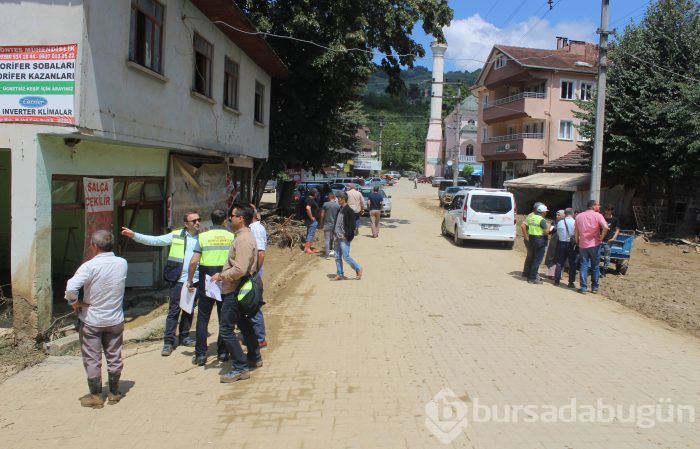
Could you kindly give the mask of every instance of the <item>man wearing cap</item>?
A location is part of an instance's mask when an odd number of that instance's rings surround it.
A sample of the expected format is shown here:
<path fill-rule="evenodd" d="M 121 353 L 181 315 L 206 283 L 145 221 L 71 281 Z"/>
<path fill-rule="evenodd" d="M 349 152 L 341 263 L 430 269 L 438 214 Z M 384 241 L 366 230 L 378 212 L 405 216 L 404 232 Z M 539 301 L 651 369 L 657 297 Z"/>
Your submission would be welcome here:
<path fill-rule="evenodd" d="M 559 286 L 562 275 L 562 270 L 567 261 L 569 266 L 569 275 L 568 288 L 574 288 L 575 275 L 576 271 L 576 256 L 574 236 L 575 224 L 572 207 L 564 210 L 564 218 L 558 221 L 556 225 L 556 230 L 558 238 L 555 255 L 556 268 L 555 269 L 554 284 Z"/>
<path fill-rule="evenodd" d="M 607 222 L 600 212 L 600 203 L 596 200 L 590 200 L 587 205 L 587 210 L 577 215 L 575 221 L 575 239 L 578 245 L 581 262 L 580 273 L 580 285 L 579 292 L 583 294 L 587 293 L 587 280 L 589 268 L 591 270 L 591 293 L 597 293 L 599 287 L 600 265 L 600 246 L 604 236 L 606 235 L 609 229 Z"/>
<path fill-rule="evenodd" d="M 528 283 L 541 284 L 542 282 L 538 274 L 539 267 L 544 257 L 547 244 L 547 237 L 549 233 L 549 225 L 544 217 L 548 211 L 547 207 L 541 203 L 536 203 L 532 212 L 527 216 L 525 221 L 521 224 L 521 228 L 527 249 L 527 255 L 523 272 L 523 276 L 527 276 Z"/>

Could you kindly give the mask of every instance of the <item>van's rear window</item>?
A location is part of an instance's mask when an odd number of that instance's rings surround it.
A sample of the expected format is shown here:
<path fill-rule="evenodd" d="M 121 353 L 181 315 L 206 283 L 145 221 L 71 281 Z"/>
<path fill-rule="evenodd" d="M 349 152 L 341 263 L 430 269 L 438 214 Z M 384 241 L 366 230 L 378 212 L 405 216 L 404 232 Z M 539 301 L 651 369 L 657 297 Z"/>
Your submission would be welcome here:
<path fill-rule="evenodd" d="M 512 208 L 511 198 L 506 196 L 482 195 L 472 195 L 470 205 L 471 209 L 477 212 L 483 213 L 504 214 L 510 212 Z"/>

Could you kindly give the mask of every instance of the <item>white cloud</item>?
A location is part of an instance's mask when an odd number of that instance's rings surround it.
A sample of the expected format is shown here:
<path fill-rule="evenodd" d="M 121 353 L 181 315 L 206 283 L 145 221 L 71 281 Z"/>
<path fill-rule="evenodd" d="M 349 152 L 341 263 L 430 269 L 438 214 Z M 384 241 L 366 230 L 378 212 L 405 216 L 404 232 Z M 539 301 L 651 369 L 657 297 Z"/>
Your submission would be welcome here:
<path fill-rule="evenodd" d="M 467 70 L 472 71 L 483 66 L 493 45 L 498 44 L 535 48 L 551 49 L 556 48 L 556 36 L 561 36 L 576 40 L 584 40 L 589 42 L 598 41 L 595 32 L 597 27 L 592 21 L 584 20 L 579 22 L 571 21 L 564 21 L 553 24 L 544 19 L 540 20 L 539 17 L 532 17 L 522 22 L 512 24 L 505 28 L 499 28 L 495 25 L 482 19 L 478 13 L 466 19 L 453 20 L 449 27 L 445 27 L 444 31 L 448 45 L 445 64 L 447 70 Z"/>

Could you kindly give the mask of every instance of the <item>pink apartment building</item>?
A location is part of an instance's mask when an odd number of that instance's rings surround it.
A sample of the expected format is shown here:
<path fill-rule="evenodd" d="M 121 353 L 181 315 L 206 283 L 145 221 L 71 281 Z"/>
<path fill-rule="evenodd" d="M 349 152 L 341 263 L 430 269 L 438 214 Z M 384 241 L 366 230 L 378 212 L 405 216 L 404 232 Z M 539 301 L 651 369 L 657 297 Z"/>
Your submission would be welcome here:
<path fill-rule="evenodd" d="M 478 138 L 476 148 L 476 160 L 483 163 L 483 185 L 489 187 L 502 187 L 504 181 L 529 175 L 535 173 L 538 166 L 555 160 L 575 150 L 582 139 L 577 129 L 578 121 L 573 114 L 576 109 L 575 99 L 591 100 L 597 73 L 597 45 L 557 37 L 557 49 L 540 49 L 495 45 L 472 92 L 478 99 Z"/>

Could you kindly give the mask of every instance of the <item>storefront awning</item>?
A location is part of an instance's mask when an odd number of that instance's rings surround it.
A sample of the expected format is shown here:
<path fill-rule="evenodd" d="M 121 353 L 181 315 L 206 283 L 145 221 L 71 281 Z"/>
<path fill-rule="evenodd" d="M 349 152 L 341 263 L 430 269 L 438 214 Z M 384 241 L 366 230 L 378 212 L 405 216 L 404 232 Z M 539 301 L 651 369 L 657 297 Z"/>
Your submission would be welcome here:
<path fill-rule="evenodd" d="M 588 189 L 590 185 L 590 173 L 538 173 L 528 176 L 509 180 L 504 182 L 505 187 L 511 189 L 545 189 L 575 192 Z"/>

